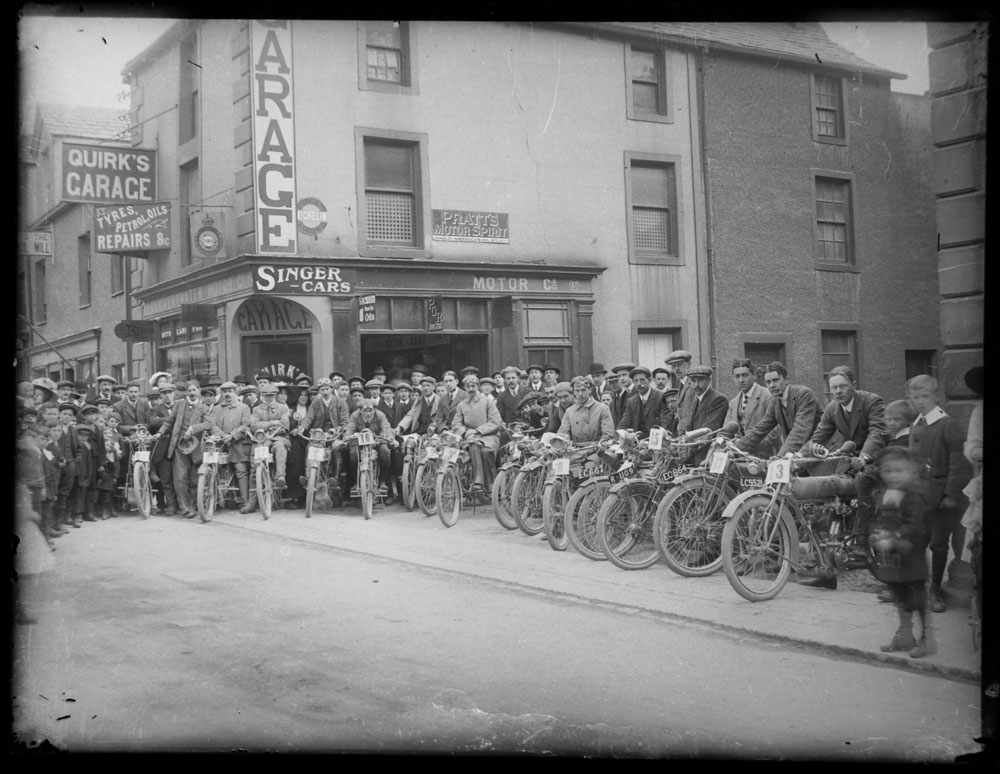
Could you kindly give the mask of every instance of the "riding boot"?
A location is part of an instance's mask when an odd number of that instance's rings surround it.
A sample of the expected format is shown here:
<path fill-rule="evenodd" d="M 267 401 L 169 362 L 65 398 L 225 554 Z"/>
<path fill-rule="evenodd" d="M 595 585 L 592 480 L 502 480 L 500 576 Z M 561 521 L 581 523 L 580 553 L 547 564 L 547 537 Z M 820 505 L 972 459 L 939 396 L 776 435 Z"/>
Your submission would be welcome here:
<path fill-rule="evenodd" d="M 240 509 L 240 513 L 249 513 L 255 511 L 257 507 L 256 491 L 251 489 L 250 485 L 249 478 L 238 478 L 238 485 L 245 504 Z"/>
<path fill-rule="evenodd" d="M 470 455 L 473 465 L 474 473 L 473 484 L 474 488 L 485 488 L 485 477 L 482 457 L 480 452 L 473 451 Z"/>
<path fill-rule="evenodd" d="M 177 515 L 182 511 L 179 509 L 177 497 L 172 485 L 164 485 L 164 495 L 166 503 L 168 515 Z"/>
<path fill-rule="evenodd" d="M 912 617 L 912 612 L 903 609 L 902 605 L 897 605 L 897 609 L 899 621 L 899 625 L 890 643 L 880 646 L 881 652 L 891 652 L 908 651 L 912 649 L 916 643 L 913 636 Z"/>
<path fill-rule="evenodd" d="M 930 611 L 926 607 L 917 611 L 917 615 L 921 623 L 921 636 L 914 646 L 909 652 L 910 657 L 915 658 L 920 658 L 937 653 L 937 647 L 936 639 L 931 621 Z"/>

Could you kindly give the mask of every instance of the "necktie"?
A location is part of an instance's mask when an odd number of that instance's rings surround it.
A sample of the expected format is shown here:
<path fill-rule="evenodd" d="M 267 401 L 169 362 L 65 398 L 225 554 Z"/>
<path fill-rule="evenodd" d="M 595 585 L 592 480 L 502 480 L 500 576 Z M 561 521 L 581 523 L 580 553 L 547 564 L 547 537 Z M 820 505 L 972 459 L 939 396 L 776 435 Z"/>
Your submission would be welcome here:
<path fill-rule="evenodd" d="M 926 419 L 922 416 L 917 420 L 916 425 L 919 426 L 926 426 L 927 424 Z"/>
<path fill-rule="evenodd" d="M 742 393 L 741 401 L 739 408 L 739 416 L 741 420 L 745 413 L 748 400 L 747 393 Z"/>

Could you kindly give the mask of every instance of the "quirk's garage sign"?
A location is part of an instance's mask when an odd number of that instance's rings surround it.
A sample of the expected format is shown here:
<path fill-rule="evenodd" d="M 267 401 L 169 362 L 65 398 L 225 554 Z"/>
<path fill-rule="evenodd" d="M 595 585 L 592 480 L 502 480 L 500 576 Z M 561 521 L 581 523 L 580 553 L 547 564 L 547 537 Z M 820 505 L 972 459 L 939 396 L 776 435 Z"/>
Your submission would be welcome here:
<path fill-rule="evenodd" d="M 61 199 L 65 201 L 108 204 L 118 203 L 129 204 L 152 202 L 156 200 L 156 151 L 132 148 L 114 148 L 63 142 L 61 156 Z"/>

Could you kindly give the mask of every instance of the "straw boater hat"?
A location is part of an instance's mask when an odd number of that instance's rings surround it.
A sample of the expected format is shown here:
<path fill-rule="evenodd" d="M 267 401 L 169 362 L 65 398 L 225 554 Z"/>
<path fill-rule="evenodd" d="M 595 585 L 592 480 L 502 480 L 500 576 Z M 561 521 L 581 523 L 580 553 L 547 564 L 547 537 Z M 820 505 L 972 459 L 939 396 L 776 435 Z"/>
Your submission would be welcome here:
<path fill-rule="evenodd" d="M 160 371 L 155 373 L 150 377 L 149 383 L 152 387 L 160 377 L 165 377 L 169 380 L 173 380 L 171 374 L 167 372 Z"/>

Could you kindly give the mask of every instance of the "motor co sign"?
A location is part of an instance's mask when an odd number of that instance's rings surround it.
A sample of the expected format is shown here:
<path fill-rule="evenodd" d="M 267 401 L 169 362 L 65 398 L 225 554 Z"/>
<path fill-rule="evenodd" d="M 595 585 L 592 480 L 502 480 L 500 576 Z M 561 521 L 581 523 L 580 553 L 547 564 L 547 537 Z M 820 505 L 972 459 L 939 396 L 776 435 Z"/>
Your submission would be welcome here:
<path fill-rule="evenodd" d="M 156 198 L 156 151 L 130 148 L 112 148 L 63 142 L 61 156 L 61 197 L 62 201 L 109 204 L 118 203 L 123 204 L 153 202 Z"/>
<path fill-rule="evenodd" d="M 255 223 L 257 252 L 261 254 L 294 254 L 296 250 L 296 235 L 297 225 L 292 52 L 292 39 L 290 22 L 286 20 L 254 20 L 250 22 L 252 66 L 251 99 L 252 103 L 253 166 L 255 183 Z"/>

